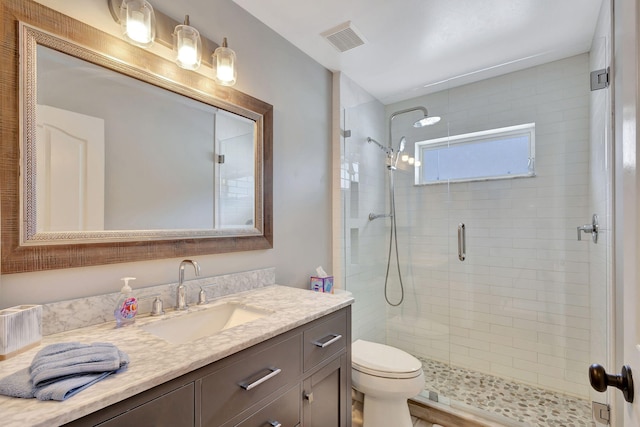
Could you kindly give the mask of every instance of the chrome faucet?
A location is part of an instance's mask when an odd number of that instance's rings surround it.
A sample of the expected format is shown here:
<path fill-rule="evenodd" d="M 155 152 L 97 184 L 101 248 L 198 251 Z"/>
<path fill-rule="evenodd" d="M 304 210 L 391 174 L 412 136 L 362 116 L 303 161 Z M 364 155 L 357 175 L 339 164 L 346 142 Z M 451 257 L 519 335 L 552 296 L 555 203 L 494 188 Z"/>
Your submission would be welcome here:
<path fill-rule="evenodd" d="M 200 269 L 199 265 L 196 261 L 190 260 L 184 260 L 180 263 L 179 272 L 179 280 L 177 290 L 177 297 L 176 310 L 185 310 L 188 308 L 187 299 L 187 293 L 186 286 L 183 284 L 184 280 L 184 269 L 186 264 L 191 264 L 194 268 L 196 277 L 200 275 Z"/>

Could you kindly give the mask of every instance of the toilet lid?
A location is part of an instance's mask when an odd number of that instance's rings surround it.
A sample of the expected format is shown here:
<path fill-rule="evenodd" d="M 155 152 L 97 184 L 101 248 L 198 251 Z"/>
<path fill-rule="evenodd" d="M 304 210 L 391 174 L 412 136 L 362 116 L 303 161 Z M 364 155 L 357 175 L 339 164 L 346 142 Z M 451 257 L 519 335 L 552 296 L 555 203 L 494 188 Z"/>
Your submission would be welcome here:
<path fill-rule="evenodd" d="M 391 378 L 414 378 L 422 372 L 422 364 L 418 359 L 399 349 L 385 345 L 362 340 L 356 340 L 352 345 L 352 362 L 353 368 L 361 372 L 377 376 Z"/>

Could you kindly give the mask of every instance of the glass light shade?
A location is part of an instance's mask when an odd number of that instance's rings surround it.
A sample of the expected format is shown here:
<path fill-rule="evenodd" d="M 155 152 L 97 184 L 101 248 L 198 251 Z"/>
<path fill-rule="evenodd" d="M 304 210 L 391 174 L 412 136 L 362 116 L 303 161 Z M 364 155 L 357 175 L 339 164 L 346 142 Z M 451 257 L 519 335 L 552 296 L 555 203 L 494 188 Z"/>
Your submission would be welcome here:
<path fill-rule="evenodd" d="M 179 25 L 175 27 L 174 47 L 175 59 L 177 65 L 184 69 L 195 70 L 201 65 L 201 60 L 202 44 L 200 35 L 197 29 L 185 24 L 186 25 Z"/>
<path fill-rule="evenodd" d="M 414 161 L 414 166 L 416 167 L 420 167 L 421 165 L 421 161 L 417 160 Z"/>
<path fill-rule="evenodd" d="M 236 64 L 236 56 L 234 51 L 227 47 L 227 39 L 224 38 L 223 44 L 214 51 L 213 58 L 215 62 L 215 79 L 217 83 L 226 86 L 233 86 L 236 82 L 236 75 L 237 77 L 235 62 Z"/>
<path fill-rule="evenodd" d="M 415 159 L 412 157 L 411 156 L 408 160 L 408 162 L 411 166 L 412 165 L 415 163 Z"/>
<path fill-rule="evenodd" d="M 407 162 L 409 160 L 409 156 L 408 154 L 404 154 L 401 156 L 401 160 L 404 162 Z"/>
<path fill-rule="evenodd" d="M 148 48 L 153 44 L 155 37 L 155 16 L 152 5 L 145 0 L 124 0 L 121 6 L 120 21 L 124 38 L 131 43 L 144 48 Z"/>

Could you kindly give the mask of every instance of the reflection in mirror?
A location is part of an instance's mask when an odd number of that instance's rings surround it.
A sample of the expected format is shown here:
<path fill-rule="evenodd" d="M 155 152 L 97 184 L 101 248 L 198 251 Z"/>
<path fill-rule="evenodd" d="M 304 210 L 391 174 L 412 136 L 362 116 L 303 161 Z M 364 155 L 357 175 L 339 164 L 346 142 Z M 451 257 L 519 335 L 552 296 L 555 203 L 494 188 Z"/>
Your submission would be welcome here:
<path fill-rule="evenodd" d="M 245 118 L 42 46 L 37 46 L 37 131 L 36 196 L 38 232 L 59 231 L 201 229 L 254 227 L 254 122 Z M 73 92 L 82 96 L 69 96 Z"/>
<path fill-rule="evenodd" d="M 181 229 L 254 228 L 254 122 L 242 117 L 40 45 L 37 49 L 36 190 L 37 232 L 124 230 L 160 230 Z"/>
<path fill-rule="evenodd" d="M 217 85 L 213 79 L 178 67 L 172 62 L 30 0 L 5 0 L 0 7 L 5 49 L 0 50 L 0 60 L 6 69 L 4 87 L 20 89 L 3 92 L 0 158 L 3 188 L 0 219 L 2 274 L 273 248 L 272 185 L 273 106 L 232 88 Z"/>

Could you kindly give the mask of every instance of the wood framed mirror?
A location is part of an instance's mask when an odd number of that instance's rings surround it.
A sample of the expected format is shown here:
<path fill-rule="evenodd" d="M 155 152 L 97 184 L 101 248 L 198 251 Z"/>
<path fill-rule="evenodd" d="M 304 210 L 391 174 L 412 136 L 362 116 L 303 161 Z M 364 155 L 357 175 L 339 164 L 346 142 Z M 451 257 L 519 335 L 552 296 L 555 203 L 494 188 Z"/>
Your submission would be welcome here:
<path fill-rule="evenodd" d="M 231 88 L 220 86 L 206 76 L 179 68 L 176 64 L 34 2 L 11 0 L 2 3 L 2 121 L 0 150 L 2 166 L 1 230 L 2 274 L 271 248 L 273 244 L 272 193 L 273 106 Z"/>

